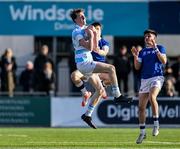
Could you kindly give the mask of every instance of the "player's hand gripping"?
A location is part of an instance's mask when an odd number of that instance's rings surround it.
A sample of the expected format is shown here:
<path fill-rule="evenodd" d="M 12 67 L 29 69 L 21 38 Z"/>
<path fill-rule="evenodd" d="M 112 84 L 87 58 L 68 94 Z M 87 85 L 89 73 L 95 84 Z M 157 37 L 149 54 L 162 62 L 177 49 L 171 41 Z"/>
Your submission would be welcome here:
<path fill-rule="evenodd" d="M 131 51 L 135 59 L 138 59 L 139 52 L 137 48 L 133 46 L 131 49 Z"/>

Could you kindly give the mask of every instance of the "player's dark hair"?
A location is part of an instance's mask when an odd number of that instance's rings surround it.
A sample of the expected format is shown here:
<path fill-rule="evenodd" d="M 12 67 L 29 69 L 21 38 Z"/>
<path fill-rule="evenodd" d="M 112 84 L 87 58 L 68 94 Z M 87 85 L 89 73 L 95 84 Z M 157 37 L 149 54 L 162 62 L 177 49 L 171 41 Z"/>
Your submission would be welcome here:
<path fill-rule="evenodd" d="M 98 26 L 102 27 L 101 23 L 97 22 L 93 22 L 95 23 L 90 24 L 95 27 Z"/>
<path fill-rule="evenodd" d="M 74 22 L 76 21 L 74 20 L 78 17 L 77 16 L 80 12 L 84 12 L 84 10 L 80 8 L 76 9 L 73 9 L 70 13 L 71 18 L 73 21 Z"/>
<path fill-rule="evenodd" d="M 154 34 L 157 38 L 157 32 L 156 31 L 151 29 L 148 29 L 144 31 L 144 35 L 148 33 Z"/>

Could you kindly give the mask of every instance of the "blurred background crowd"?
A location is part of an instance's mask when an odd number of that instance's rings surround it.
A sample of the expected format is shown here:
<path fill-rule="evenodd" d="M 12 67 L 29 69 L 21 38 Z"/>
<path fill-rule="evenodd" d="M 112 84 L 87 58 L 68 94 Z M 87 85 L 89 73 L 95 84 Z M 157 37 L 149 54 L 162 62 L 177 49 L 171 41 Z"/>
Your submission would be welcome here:
<path fill-rule="evenodd" d="M 60 76 L 62 75 L 56 73 L 57 67 L 54 63 L 52 58 L 49 53 L 49 47 L 46 45 L 42 45 L 40 48 L 39 53 L 35 54 L 34 61 L 27 60 L 24 68 L 20 71 L 18 76 L 17 72 L 18 65 L 16 61 L 16 56 L 12 49 L 10 48 L 5 49 L 4 53 L 1 57 L 0 66 L 0 73 L 1 71 L 0 80 L 1 80 L 0 85 L 1 93 L 8 93 L 9 97 L 13 97 L 15 91 L 22 92 L 29 94 L 42 93 L 48 95 L 56 95 L 57 89 L 57 75 L 61 77 L 69 77 L 71 72 L 76 69 L 75 63 L 74 61 L 73 54 L 68 59 L 69 72 L 68 76 Z M 127 95 L 132 95 L 137 96 L 140 85 L 140 78 L 139 71 L 135 70 L 133 63 L 133 57 L 130 51 L 125 44 L 118 48 L 117 54 L 113 55 L 107 57 L 107 61 L 115 66 L 118 80 L 122 92 Z M 176 56 L 178 57 L 174 59 L 169 59 L 167 64 L 164 69 L 165 78 L 165 82 L 161 91 L 160 96 L 167 97 L 175 97 L 180 96 L 180 56 Z M 80 91 L 78 91 L 71 81 L 69 81 L 70 87 L 71 87 L 69 91 L 73 95 L 80 95 Z M 135 46 L 140 50 L 143 48 L 140 44 Z"/>

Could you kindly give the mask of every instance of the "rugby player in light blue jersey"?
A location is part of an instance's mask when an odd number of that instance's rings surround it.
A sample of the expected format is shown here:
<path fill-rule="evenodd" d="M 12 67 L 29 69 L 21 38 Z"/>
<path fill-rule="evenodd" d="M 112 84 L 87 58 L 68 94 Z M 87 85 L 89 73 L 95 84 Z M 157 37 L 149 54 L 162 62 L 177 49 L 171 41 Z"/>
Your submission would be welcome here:
<path fill-rule="evenodd" d="M 102 38 L 101 37 L 101 32 L 102 26 L 99 22 L 95 22 L 90 25 L 94 26 L 97 32 L 98 47 L 100 48 L 95 49 L 91 52 L 94 61 L 104 62 L 104 63 L 106 62 L 106 58 L 105 58 L 109 50 L 109 43 Z M 83 107 L 86 106 L 91 95 L 91 92 L 87 91 L 85 86 L 84 85 L 83 81 L 86 81 L 83 74 L 78 70 L 74 70 L 76 71 L 72 72 L 71 77 L 72 81 L 76 86 L 80 90 L 81 90 L 83 97 L 82 103 L 81 104 Z M 111 84 L 111 81 L 107 73 L 100 73 L 98 74 L 100 78 L 101 79 L 104 86 L 107 86 Z M 104 89 L 104 92 L 102 96 L 102 98 L 106 99 L 107 97 L 106 91 Z"/>
<path fill-rule="evenodd" d="M 145 48 L 144 48 L 139 52 L 134 46 L 131 51 L 132 51 L 134 58 L 134 63 L 135 67 L 137 70 L 141 69 L 141 84 L 139 92 L 139 118 L 140 134 L 137 139 L 136 142 L 138 144 L 142 143 L 143 139 L 147 138 L 146 137 L 145 127 L 146 113 L 146 107 L 149 100 L 151 105 L 153 115 L 154 125 L 152 133 L 153 136 L 157 136 L 159 133 L 159 123 L 158 119 L 159 115 L 157 99 L 156 99 L 160 91 L 164 81 L 163 73 L 164 67 L 167 61 L 166 52 L 165 48 L 161 45 L 157 45 L 156 42 L 157 34 L 154 30 L 148 29 L 149 30 L 145 30 L 144 34 Z"/>
<path fill-rule="evenodd" d="M 94 61 L 92 57 L 91 51 L 98 48 L 97 34 L 95 28 L 92 26 L 86 28 L 86 20 L 83 9 L 75 9 L 71 11 L 71 17 L 76 26 L 72 33 L 72 38 L 73 44 L 75 51 L 75 60 L 77 68 L 89 81 L 95 89 L 96 90 L 92 97 L 88 107 L 88 109 L 81 117 L 90 127 L 95 128 L 97 127 L 92 123 L 91 115 L 94 110 L 94 109 L 97 104 L 97 102 L 101 97 L 104 91 L 101 81 L 99 77 L 96 73 L 108 73 L 112 81 L 112 94 L 114 97 L 115 102 L 128 102 L 133 100 L 131 98 L 127 98 L 125 97 L 120 93 L 116 75 L 115 67 L 112 65 Z"/>

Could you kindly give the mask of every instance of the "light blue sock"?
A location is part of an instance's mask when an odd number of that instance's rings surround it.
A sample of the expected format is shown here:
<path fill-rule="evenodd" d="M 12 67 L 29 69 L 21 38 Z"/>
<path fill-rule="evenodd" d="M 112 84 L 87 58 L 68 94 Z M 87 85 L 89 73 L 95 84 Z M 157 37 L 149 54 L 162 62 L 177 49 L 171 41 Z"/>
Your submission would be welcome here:
<path fill-rule="evenodd" d="M 88 109 L 85 114 L 87 116 L 91 117 L 92 114 L 95 108 L 95 106 L 91 105 L 90 106 L 89 104 Z"/>
<path fill-rule="evenodd" d="M 120 91 L 118 86 L 112 85 L 112 95 L 117 98 L 118 97 L 121 95 Z"/>

